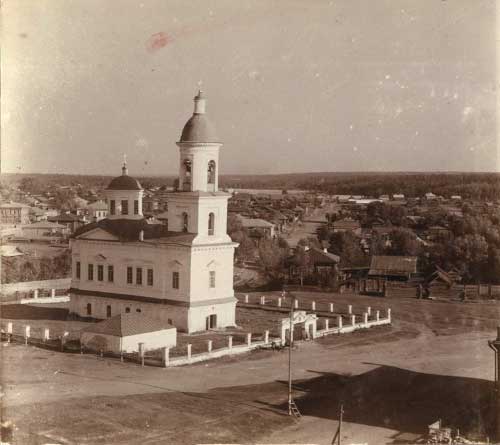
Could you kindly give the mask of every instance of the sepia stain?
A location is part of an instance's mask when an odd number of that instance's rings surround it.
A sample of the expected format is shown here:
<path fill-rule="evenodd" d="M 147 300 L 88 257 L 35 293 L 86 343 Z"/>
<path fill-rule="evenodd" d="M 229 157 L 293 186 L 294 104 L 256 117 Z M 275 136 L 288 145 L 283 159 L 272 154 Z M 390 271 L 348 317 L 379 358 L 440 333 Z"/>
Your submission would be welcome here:
<path fill-rule="evenodd" d="M 167 33 L 163 32 L 159 32 L 154 34 L 148 39 L 146 47 L 148 51 L 152 53 L 164 47 L 168 44 L 172 42 L 173 39 Z"/>

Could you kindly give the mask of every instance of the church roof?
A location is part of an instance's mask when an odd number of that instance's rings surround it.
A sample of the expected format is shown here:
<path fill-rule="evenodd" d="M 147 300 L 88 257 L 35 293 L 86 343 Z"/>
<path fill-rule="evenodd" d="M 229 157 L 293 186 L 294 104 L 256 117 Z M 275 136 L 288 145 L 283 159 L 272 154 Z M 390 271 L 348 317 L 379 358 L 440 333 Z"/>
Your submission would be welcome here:
<path fill-rule="evenodd" d="M 113 179 L 108 185 L 107 190 L 141 190 L 142 188 L 139 182 L 134 178 L 128 175 L 122 175 Z"/>
<path fill-rule="evenodd" d="M 186 123 L 182 131 L 180 142 L 195 142 L 212 143 L 219 142 L 219 140 L 214 127 L 205 114 L 194 114 Z"/>
<path fill-rule="evenodd" d="M 74 236 L 77 237 L 96 228 L 100 228 L 110 233 L 118 238 L 122 241 L 138 241 L 140 230 L 144 230 L 144 239 L 158 238 L 167 232 L 167 227 L 162 224 L 148 224 L 145 219 L 134 220 L 128 219 L 102 219 L 100 221 L 88 224 L 76 230 Z"/>
<path fill-rule="evenodd" d="M 168 323 L 147 317 L 141 313 L 123 313 L 85 328 L 82 332 L 85 332 L 123 337 L 158 331 L 166 329 L 171 329 L 175 327 Z"/>
<path fill-rule="evenodd" d="M 205 111 L 205 99 L 203 94 L 200 90 L 194 99 L 195 105 L 194 112 L 192 116 L 185 125 L 182 131 L 181 137 L 179 142 L 189 142 L 212 143 L 217 143 L 219 140 L 215 130 L 215 128 L 206 116 Z"/>
<path fill-rule="evenodd" d="M 144 233 L 143 241 L 152 240 L 157 240 L 166 239 L 171 242 L 184 243 L 190 243 L 196 236 L 196 234 L 190 233 L 168 231 L 167 225 L 161 224 L 149 224 L 146 219 L 135 220 L 127 219 L 102 219 L 102 220 L 88 224 L 76 230 L 74 236 L 76 238 L 95 229 L 99 228 L 113 235 L 123 242 L 138 242 L 141 229 Z"/>

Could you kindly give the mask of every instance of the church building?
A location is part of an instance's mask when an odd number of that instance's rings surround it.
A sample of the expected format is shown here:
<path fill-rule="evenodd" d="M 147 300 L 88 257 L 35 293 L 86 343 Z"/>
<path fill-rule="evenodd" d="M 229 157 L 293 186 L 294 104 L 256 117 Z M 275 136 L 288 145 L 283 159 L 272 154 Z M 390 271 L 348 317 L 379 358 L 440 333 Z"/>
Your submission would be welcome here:
<path fill-rule="evenodd" d="M 111 181 L 106 190 L 108 210 L 106 218 L 79 228 L 71 241 L 73 274 L 70 292 L 70 311 L 82 317 L 105 319 L 121 313 L 142 313 L 149 317 L 173 324 L 178 330 L 191 333 L 208 329 L 234 326 L 236 301 L 233 288 L 233 264 L 234 250 L 237 246 L 227 234 L 227 204 L 230 194 L 218 190 L 219 150 L 222 145 L 205 113 L 206 101 L 201 91 L 194 97 L 194 113 L 185 125 L 177 145 L 180 153 L 178 190 L 168 195 L 168 224 L 149 224 L 144 218 L 142 208 L 143 189 L 138 181 L 129 175 L 124 162 L 121 175 Z"/>

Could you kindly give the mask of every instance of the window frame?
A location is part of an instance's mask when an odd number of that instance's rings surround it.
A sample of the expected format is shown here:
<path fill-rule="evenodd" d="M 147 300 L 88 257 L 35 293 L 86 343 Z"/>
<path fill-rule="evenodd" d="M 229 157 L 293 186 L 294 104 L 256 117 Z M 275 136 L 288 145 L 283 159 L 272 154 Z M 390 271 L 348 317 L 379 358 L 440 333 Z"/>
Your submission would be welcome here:
<path fill-rule="evenodd" d="M 180 272 L 178 271 L 173 271 L 172 274 L 172 288 L 177 290 L 180 289 Z"/>
<path fill-rule="evenodd" d="M 129 215 L 129 211 L 128 200 L 121 200 L 121 215 Z"/>
<path fill-rule="evenodd" d="M 107 274 L 108 282 L 114 282 L 114 266 L 112 265 L 108 265 L 107 269 Z"/>
<path fill-rule="evenodd" d="M 134 200 L 134 215 L 139 215 L 139 200 Z"/>
<path fill-rule="evenodd" d="M 110 200 L 110 214 L 112 215 L 116 215 L 116 200 L 112 199 L 114 200 Z"/>
<path fill-rule="evenodd" d="M 94 281 L 94 265 L 91 263 L 88 264 L 87 275 L 87 280 L 90 281 Z"/>
<path fill-rule="evenodd" d="M 81 263 L 80 261 L 76 261 L 75 264 L 75 278 L 77 279 L 81 279 Z"/>
<path fill-rule="evenodd" d="M 97 267 L 97 281 L 103 282 L 104 280 L 104 265 L 100 264 L 98 264 Z"/>
<path fill-rule="evenodd" d="M 216 286 L 216 271 L 212 270 L 213 271 L 209 271 L 209 287 L 210 289 L 214 289 Z"/>
<path fill-rule="evenodd" d="M 143 268 L 141 267 L 136 267 L 136 285 L 143 285 Z"/>
<path fill-rule="evenodd" d="M 133 267 L 129 266 L 127 266 L 127 271 L 126 280 L 127 284 L 133 284 Z"/>
<path fill-rule="evenodd" d="M 147 285 L 150 286 L 154 286 L 154 271 L 152 268 L 148 268 L 147 271 Z"/>

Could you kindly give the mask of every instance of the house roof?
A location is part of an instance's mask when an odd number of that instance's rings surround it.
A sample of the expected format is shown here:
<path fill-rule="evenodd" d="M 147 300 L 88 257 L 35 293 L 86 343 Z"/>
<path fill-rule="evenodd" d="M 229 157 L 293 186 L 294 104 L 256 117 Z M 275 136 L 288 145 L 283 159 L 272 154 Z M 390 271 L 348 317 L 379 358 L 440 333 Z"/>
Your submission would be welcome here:
<path fill-rule="evenodd" d="M 332 253 L 313 247 L 306 252 L 310 257 L 314 263 L 327 263 L 336 264 L 340 262 L 340 257 Z"/>
<path fill-rule="evenodd" d="M 96 201 L 88 205 L 88 209 L 95 210 L 107 210 L 108 208 L 106 202 L 102 201 Z"/>
<path fill-rule="evenodd" d="M 148 317 L 140 313 L 122 313 L 113 317 L 90 326 L 81 331 L 85 332 L 123 337 L 158 331 L 166 329 L 176 329 L 173 325 L 154 319 Z"/>
<path fill-rule="evenodd" d="M 32 228 L 37 229 L 37 228 L 58 229 L 64 229 L 68 228 L 64 225 L 59 224 L 54 222 L 46 221 L 43 221 L 34 223 L 30 224 L 27 224 L 22 226 L 23 229 L 28 228 L 28 229 Z"/>
<path fill-rule="evenodd" d="M 0 208 L 29 208 L 29 206 L 25 204 L 21 203 L 14 202 L 12 201 L 8 201 L 10 202 L 5 202 L 0 204 Z"/>
<path fill-rule="evenodd" d="M 334 229 L 356 229 L 360 228 L 360 224 L 359 221 L 354 220 L 350 218 L 345 218 L 345 219 L 334 221 L 333 226 Z"/>
<path fill-rule="evenodd" d="M 369 275 L 405 275 L 411 273 L 416 273 L 417 257 L 413 256 L 372 256 L 369 273 Z"/>
<path fill-rule="evenodd" d="M 250 218 L 242 217 L 240 216 L 239 218 L 243 227 L 248 228 L 253 228 L 257 227 L 264 228 L 269 228 L 274 227 L 274 224 L 259 218 Z"/>
<path fill-rule="evenodd" d="M 80 217 L 76 215 L 69 213 L 67 214 L 63 214 L 48 218 L 49 221 L 56 222 L 62 221 L 63 222 L 83 222 L 84 220 Z"/>

